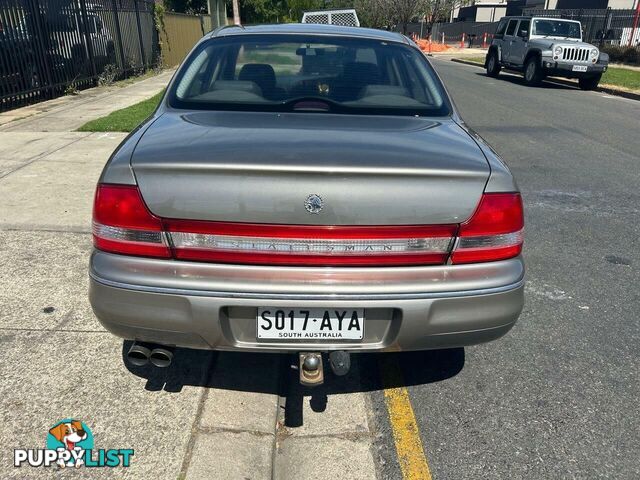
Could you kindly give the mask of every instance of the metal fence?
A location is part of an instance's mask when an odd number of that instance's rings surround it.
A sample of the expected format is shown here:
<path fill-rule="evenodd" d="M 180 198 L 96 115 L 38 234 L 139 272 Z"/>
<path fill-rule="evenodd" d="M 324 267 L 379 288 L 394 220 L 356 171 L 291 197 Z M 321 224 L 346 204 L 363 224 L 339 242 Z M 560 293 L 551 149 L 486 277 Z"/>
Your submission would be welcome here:
<path fill-rule="evenodd" d="M 495 32 L 497 28 L 498 22 L 453 22 L 455 23 L 435 24 L 432 33 L 432 39 L 435 41 L 441 41 L 443 33 L 445 38 L 445 43 L 452 43 L 460 41 L 464 33 L 467 38 L 472 35 L 479 39 L 483 38 L 485 34 L 492 36 Z"/>
<path fill-rule="evenodd" d="M 640 46 L 640 24 L 638 24 L 638 12 L 634 10 L 590 9 L 563 9 L 559 10 L 525 9 L 526 15 L 577 20 L 582 24 L 584 40 L 590 43 L 601 45 Z"/>
<path fill-rule="evenodd" d="M 70 87 L 80 89 L 95 85 L 100 79 L 109 80 L 131 76 L 157 64 L 160 56 L 153 12 L 153 0 L 0 0 L 0 111 L 58 96 L 65 93 Z"/>

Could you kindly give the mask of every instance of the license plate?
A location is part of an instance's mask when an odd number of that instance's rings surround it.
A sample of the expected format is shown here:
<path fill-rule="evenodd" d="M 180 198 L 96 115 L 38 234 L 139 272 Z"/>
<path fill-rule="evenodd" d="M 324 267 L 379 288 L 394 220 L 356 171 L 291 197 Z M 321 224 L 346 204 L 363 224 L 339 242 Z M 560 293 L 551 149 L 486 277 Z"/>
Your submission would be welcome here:
<path fill-rule="evenodd" d="M 579 72 L 587 72 L 588 68 L 587 66 L 575 65 L 572 67 L 572 71 Z"/>
<path fill-rule="evenodd" d="M 364 331 L 364 309 L 345 309 L 335 308 L 325 309 L 311 308 L 307 309 L 276 307 L 260 307 L 257 314 L 257 339 L 263 339 L 304 341 L 311 340 L 325 340 L 329 342 L 335 340 L 362 340 Z"/>

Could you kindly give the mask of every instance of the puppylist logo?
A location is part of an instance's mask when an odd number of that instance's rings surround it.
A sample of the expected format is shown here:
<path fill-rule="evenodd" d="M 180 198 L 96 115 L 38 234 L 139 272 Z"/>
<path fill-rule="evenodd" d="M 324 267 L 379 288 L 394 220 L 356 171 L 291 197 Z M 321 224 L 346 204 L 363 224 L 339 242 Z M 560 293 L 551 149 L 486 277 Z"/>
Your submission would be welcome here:
<path fill-rule="evenodd" d="M 85 467 L 129 467 L 134 451 L 133 449 L 94 449 L 94 438 L 92 433 L 85 423 L 74 419 L 65 419 L 56 423 L 48 432 L 45 449 L 14 449 L 14 467 L 20 467 L 27 465 L 36 467 L 56 465 L 61 468 L 72 467 L 78 468 Z"/>

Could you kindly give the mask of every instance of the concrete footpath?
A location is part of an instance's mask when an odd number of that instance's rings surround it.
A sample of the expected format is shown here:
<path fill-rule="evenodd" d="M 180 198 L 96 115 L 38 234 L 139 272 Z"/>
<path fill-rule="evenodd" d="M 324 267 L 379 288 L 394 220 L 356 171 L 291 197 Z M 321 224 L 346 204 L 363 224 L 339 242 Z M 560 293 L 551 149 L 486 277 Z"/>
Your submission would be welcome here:
<path fill-rule="evenodd" d="M 172 367 L 165 370 L 125 366 L 122 356 L 129 345 L 105 331 L 93 315 L 87 299 L 88 282 L 87 269 L 91 246 L 91 210 L 95 185 L 106 159 L 126 134 L 75 132 L 83 123 L 152 96 L 167 84 L 171 71 L 127 86 L 93 90 L 0 115 L 0 346 L 0 407 L 3 413 L 0 432 L 0 478 L 69 478 L 78 472 L 55 468 L 13 467 L 13 448 L 44 448 L 48 429 L 63 418 L 81 419 L 93 432 L 96 449 L 135 449 L 131 467 L 123 469 L 94 468 L 82 470 L 82 478 L 167 478 L 266 479 L 270 478 L 363 479 L 376 478 L 373 450 L 375 426 L 368 417 L 367 394 L 356 388 L 330 395 L 319 407 L 305 392 L 297 392 L 297 424 L 285 418 L 285 409 L 292 405 L 286 397 L 283 381 L 291 370 L 283 356 L 203 352 L 178 350 Z"/>
<path fill-rule="evenodd" d="M 41 132 L 62 132 L 75 130 L 91 119 L 99 118 L 108 114 L 113 111 L 132 105 L 148 98 L 164 88 L 173 74 L 173 70 L 166 70 L 156 75 L 132 83 L 120 84 L 83 90 L 74 95 L 69 95 L 6 112 L 0 114 L 0 131 Z"/>

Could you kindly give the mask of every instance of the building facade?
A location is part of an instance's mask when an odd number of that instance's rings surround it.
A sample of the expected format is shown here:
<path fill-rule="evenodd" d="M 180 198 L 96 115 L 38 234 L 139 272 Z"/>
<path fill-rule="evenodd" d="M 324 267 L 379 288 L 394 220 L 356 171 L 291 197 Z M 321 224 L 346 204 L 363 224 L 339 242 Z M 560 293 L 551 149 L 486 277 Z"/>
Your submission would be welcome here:
<path fill-rule="evenodd" d="M 473 0 L 475 1 L 464 2 L 468 4 L 457 8 L 452 11 L 452 20 L 461 21 L 492 22 L 497 21 L 506 14 L 507 8 L 507 0 Z"/>

